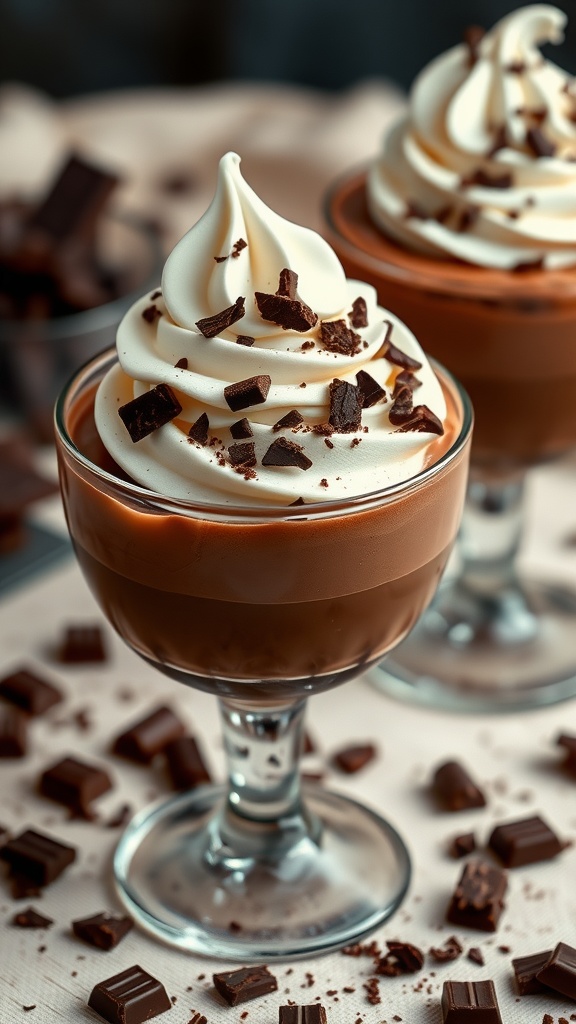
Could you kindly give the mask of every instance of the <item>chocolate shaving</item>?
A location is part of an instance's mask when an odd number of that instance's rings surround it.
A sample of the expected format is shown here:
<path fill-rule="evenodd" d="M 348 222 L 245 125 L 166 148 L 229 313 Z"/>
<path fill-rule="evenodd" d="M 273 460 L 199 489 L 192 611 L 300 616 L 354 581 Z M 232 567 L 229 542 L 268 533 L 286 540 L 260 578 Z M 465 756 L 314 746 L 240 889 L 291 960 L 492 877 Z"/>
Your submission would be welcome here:
<path fill-rule="evenodd" d="M 188 369 L 188 361 L 187 357 L 183 357 L 177 361 L 175 365 L 175 368 L 182 369 Z"/>
<path fill-rule="evenodd" d="M 251 468 L 257 464 L 255 453 L 255 447 L 254 442 L 247 442 L 231 445 L 228 449 L 228 454 L 232 467 L 240 467 Z"/>
<path fill-rule="evenodd" d="M 336 432 L 341 433 L 353 432 L 359 429 L 361 425 L 362 403 L 362 393 L 358 387 L 350 383 L 336 378 L 331 383 L 329 387 L 330 401 L 330 410 L 329 421 Z"/>
<path fill-rule="evenodd" d="M 300 425 L 303 421 L 303 416 L 294 408 L 274 424 L 272 428 L 274 432 L 276 432 L 282 429 L 294 428 Z"/>
<path fill-rule="evenodd" d="M 425 405 L 419 405 L 414 408 L 412 416 L 398 427 L 398 432 L 427 432 L 436 434 L 440 436 L 444 435 L 444 428 L 440 419 Z"/>
<path fill-rule="evenodd" d="M 162 383 L 120 407 L 118 413 L 130 435 L 132 441 L 136 443 L 178 416 L 182 412 L 182 407 L 171 388 L 167 384 Z"/>
<path fill-rule="evenodd" d="M 461 187 L 467 187 L 478 185 L 484 187 L 498 189 L 505 189 L 509 188 L 513 185 L 514 179 L 512 173 L 508 171 L 496 174 L 492 174 L 483 168 L 478 168 L 468 176 L 461 179 Z"/>
<path fill-rule="evenodd" d="M 229 385 L 224 388 L 224 397 L 230 409 L 234 411 L 238 411 L 265 402 L 271 383 L 271 378 L 267 375 L 258 375 Z"/>
<path fill-rule="evenodd" d="M 238 335 L 236 339 L 236 343 L 242 345 L 246 347 L 252 347 L 255 342 L 255 338 L 251 336 L 243 335 Z"/>
<path fill-rule="evenodd" d="M 283 437 L 278 437 L 270 446 L 262 459 L 262 465 L 266 466 L 283 467 L 295 467 L 303 470 L 307 470 L 312 466 L 312 462 L 304 453 L 301 446 Z"/>
<path fill-rule="evenodd" d="M 546 136 L 542 129 L 537 126 L 533 126 L 526 131 L 526 144 L 535 156 L 540 157 L 552 157 L 556 152 L 556 144 Z"/>
<path fill-rule="evenodd" d="M 412 370 L 417 370 L 422 368 L 422 363 L 405 353 L 391 342 L 392 325 L 388 322 L 390 328 L 385 339 L 382 354 L 388 361 L 405 369 Z"/>
<path fill-rule="evenodd" d="M 407 387 L 414 391 L 423 384 L 415 375 L 412 371 L 407 369 L 401 371 L 396 377 L 394 383 L 393 399 L 395 399 L 401 387 Z"/>
<path fill-rule="evenodd" d="M 247 418 L 242 418 L 230 426 L 230 435 L 236 440 L 248 438 L 253 436 L 253 431 Z"/>
<path fill-rule="evenodd" d="M 357 386 L 362 397 L 362 404 L 363 408 L 370 408 L 382 400 L 386 400 L 386 392 L 370 374 L 361 369 L 356 375 Z"/>
<path fill-rule="evenodd" d="M 226 256 L 214 256 L 214 259 L 216 263 L 221 263 L 227 260 L 228 259 L 228 255 L 224 255 Z"/>
<path fill-rule="evenodd" d="M 463 952 L 463 948 L 455 936 L 451 936 L 446 941 L 443 947 L 433 947 L 429 948 L 428 953 L 435 961 L 440 963 L 453 961 L 459 957 Z"/>
<path fill-rule="evenodd" d="M 349 314 L 351 326 L 357 329 L 368 327 L 367 305 L 365 300 L 361 295 L 353 301 L 351 312 Z"/>
<path fill-rule="evenodd" d="M 298 274 L 289 268 L 285 268 L 281 270 L 279 277 L 279 285 L 276 294 L 282 296 L 292 299 L 296 299 L 296 293 L 298 281 Z"/>
<path fill-rule="evenodd" d="M 235 242 L 231 254 L 231 258 L 238 258 L 242 250 L 247 247 L 248 243 L 242 238 L 241 238 Z"/>
<path fill-rule="evenodd" d="M 245 314 L 245 298 L 240 296 L 233 305 L 217 313 L 212 316 L 200 319 L 195 325 L 204 337 L 209 338 L 214 337 L 242 318 Z"/>
<path fill-rule="evenodd" d="M 312 426 L 312 431 L 316 434 L 322 436 L 331 436 L 334 432 L 334 426 L 330 423 L 320 423 Z"/>
<path fill-rule="evenodd" d="M 189 438 L 194 441 L 203 446 L 207 445 L 208 439 L 209 423 L 209 419 L 206 413 L 202 413 L 198 419 L 191 426 L 188 432 Z"/>
<path fill-rule="evenodd" d="M 330 351 L 350 356 L 356 354 L 360 351 L 362 340 L 360 336 L 349 327 L 343 319 L 332 321 L 322 321 L 320 329 L 320 340 L 324 347 Z"/>
<path fill-rule="evenodd" d="M 143 319 L 148 323 L 152 324 L 162 315 L 160 310 L 154 303 L 144 309 L 141 314 Z"/>
<path fill-rule="evenodd" d="M 476 964 L 480 966 L 484 966 L 484 958 L 481 949 L 478 947 L 470 947 L 467 954 L 467 959 Z"/>

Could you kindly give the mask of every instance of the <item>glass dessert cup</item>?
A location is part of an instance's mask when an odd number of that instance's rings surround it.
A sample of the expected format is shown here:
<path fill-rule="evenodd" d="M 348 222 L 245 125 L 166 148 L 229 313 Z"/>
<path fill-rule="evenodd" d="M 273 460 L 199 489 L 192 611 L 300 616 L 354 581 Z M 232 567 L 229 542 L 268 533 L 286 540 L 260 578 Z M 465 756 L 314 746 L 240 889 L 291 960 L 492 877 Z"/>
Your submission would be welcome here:
<path fill-rule="evenodd" d="M 394 695 L 448 709 L 502 711 L 550 704 L 576 695 L 576 595 L 559 587 L 520 577 L 515 564 L 523 526 L 522 502 L 526 475 L 531 468 L 576 447 L 576 278 L 573 271 L 495 271 L 426 257 L 404 250 L 386 238 L 370 219 L 365 196 L 366 172 L 360 171 L 336 183 L 326 201 L 327 236 L 349 275 L 374 284 L 380 300 L 412 329 L 428 353 L 450 368 L 471 396 L 475 418 L 470 480 L 459 543 L 460 569 L 443 582 L 433 603 L 410 636 L 373 677 L 377 685 Z"/>
<path fill-rule="evenodd" d="M 450 376 L 438 370 L 455 427 L 451 441 L 434 462 L 434 441 L 428 467 L 406 482 L 351 500 L 285 508 L 238 508 L 171 500 L 126 480 L 103 449 L 91 417 L 95 388 L 117 356 L 107 351 L 83 368 L 62 393 L 56 408 L 56 434 L 62 494 L 68 525 L 80 566 L 103 611 L 126 643 L 166 676 L 219 697 L 229 778 L 227 787 L 204 786 L 138 813 L 122 837 L 114 858 L 115 883 L 121 899 L 141 927 L 176 947 L 244 962 L 308 955 L 353 943 L 385 921 L 399 905 L 410 881 L 410 858 L 402 840 L 388 821 L 352 800 L 310 784 L 301 793 L 299 767 L 305 698 L 355 677 L 374 664 L 407 633 L 432 597 L 457 533 L 466 486 L 471 419 L 469 400 Z"/>

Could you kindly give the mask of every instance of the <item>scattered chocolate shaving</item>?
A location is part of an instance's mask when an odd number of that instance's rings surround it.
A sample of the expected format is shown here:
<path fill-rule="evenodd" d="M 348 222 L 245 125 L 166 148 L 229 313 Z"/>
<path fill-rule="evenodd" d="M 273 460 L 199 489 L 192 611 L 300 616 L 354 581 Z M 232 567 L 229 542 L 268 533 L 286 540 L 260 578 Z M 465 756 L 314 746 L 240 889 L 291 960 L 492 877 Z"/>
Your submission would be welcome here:
<path fill-rule="evenodd" d="M 294 428 L 298 426 L 303 422 L 303 418 L 300 412 L 295 409 L 293 409 L 274 424 L 272 428 L 274 432 L 276 432 L 282 429 Z"/>
<path fill-rule="evenodd" d="M 394 425 L 400 425 L 408 421 L 413 416 L 413 392 L 411 387 L 404 385 L 399 388 L 395 387 L 393 395 L 393 404 L 389 411 L 389 416 L 390 422 Z"/>
<path fill-rule="evenodd" d="M 240 296 L 233 305 L 209 317 L 200 319 L 196 324 L 200 332 L 204 337 L 209 338 L 215 337 L 221 332 L 227 329 L 245 315 L 245 298 Z"/>
<path fill-rule="evenodd" d="M 536 157 L 552 157 L 556 152 L 557 147 L 553 140 L 549 139 L 539 126 L 533 126 L 528 129 L 526 133 L 526 143 L 528 147 Z"/>
<path fill-rule="evenodd" d="M 105 827 L 110 828 L 120 828 L 127 824 L 132 816 L 132 807 L 126 803 L 119 807 L 119 809 L 105 822 Z"/>
<path fill-rule="evenodd" d="M 274 295 L 261 292 L 255 292 L 256 304 L 263 319 L 276 324 L 286 330 L 292 330 L 302 333 L 308 331 L 316 325 L 318 318 L 316 313 L 301 300 L 284 293 L 280 289 L 295 290 L 293 272 L 286 268 L 280 273 L 279 291 Z"/>
<path fill-rule="evenodd" d="M 328 351 L 350 356 L 356 354 L 360 351 L 362 340 L 358 334 L 349 328 L 343 319 L 331 321 L 322 321 L 320 328 L 320 341 Z"/>
<path fill-rule="evenodd" d="M 441 421 L 431 409 L 425 405 L 419 405 L 414 408 L 412 416 L 401 424 L 397 429 L 398 432 L 426 432 L 436 434 L 440 436 L 444 435 L 444 428 Z"/>
<path fill-rule="evenodd" d="M 130 435 L 131 439 L 135 443 L 141 440 L 173 419 L 181 413 L 182 407 L 171 388 L 167 384 L 162 383 L 120 407 L 118 413 Z"/>
<path fill-rule="evenodd" d="M 295 467 L 303 470 L 307 470 L 312 466 L 312 462 L 304 453 L 301 446 L 283 437 L 278 437 L 270 446 L 262 459 L 262 465 L 266 466 L 283 467 Z"/>
<path fill-rule="evenodd" d="M 483 967 L 485 961 L 481 949 L 478 947 L 471 947 L 468 951 L 467 955 L 467 959 L 476 964 Z"/>
<path fill-rule="evenodd" d="M 249 468 L 255 466 L 257 462 L 255 454 L 255 446 L 253 442 L 246 442 L 232 445 L 228 449 L 228 454 L 232 467 L 244 467 Z"/>
<path fill-rule="evenodd" d="M 386 337 L 384 340 L 382 354 L 388 361 L 405 369 L 417 371 L 422 368 L 422 363 L 410 356 L 391 342 L 392 328 L 392 324 L 388 321 L 384 321 L 388 326 Z"/>
<path fill-rule="evenodd" d="M 329 485 L 327 478 L 322 478 L 320 481 L 320 486 L 321 486 L 328 489 Z"/>
<path fill-rule="evenodd" d="M 485 35 L 485 30 L 481 27 L 477 25 L 471 25 L 464 30 L 463 37 L 464 42 L 468 49 L 468 60 L 469 66 L 473 66 L 478 59 L 479 53 L 479 47 L 481 42 Z"/>
<path fill-rule="evenodd" d="M 236 440 L 248 438 L 253 436 L 253 431 L 248 419 L 244 417 L 230 426 L 230 435 Z"/>
<path fill-rule="evenodd" d="M 428 951 L 429 955 L 437 962 L 441 963 L 455 960 L 462 954 L 463 948 L 455 936 L 451 936 L 446 941 L 443 947 L 431 947 Z"/>
<path fill-rule="evenodd" d="M 107 655 L 102 630 L 99 625 L 69 625 L 65 630 L 62 642 L 57 652 L 57 659 L 64 664 L 79 664 L 106 661 Z"/>
<path fill-rule="evenodd" d="M 331 450 L 335 449 L 334 448 L 334 444 L 330 439 L 329 437 L 325 437 L 324 440 L 325 445 Z"/>
<path fill-rule="evenodd" d="M 507 171 L 495 174 L 492 174 L 488 171 L 482 168 L 478 168 L 469 175 L 461 180 L 462 187 L 469 187 L 475 185 L 496 189 L 505 189 L 509 188 L 513 185 L 514 179 L 512 173 Z"/>
<path fill-rule="evenodd" d="M 320 436 L 331 436 L 334 432 L 334 426 L 329 423 L 320 423 L 312 426 L 312 432 Z"/>
<path fill-rule="evenodd" d="M 181 357 L 175 364 L 175 368 L 182 369 L 188 369 L 188 361 L 187 357 Z"/>
<path fill-rule="evenodd" d="M 362 397 L 362 404 L 363 408 L 370 408 L 379 402 L 386 399 L 386 392 L 370 374 L 361 369 L 356 375 L 357 386 Z"/>
<path fill-rule="evenodd" d="M 241 251 L 247 247 L 248 243 L 242 238 L 241 238 L 235 242 L 231 254 L 231 258 L 238 258 Z"/>
<path fill-rule="evenodd" d="M 352 327 L 358 329 L 368 327 L 367 306 L 366 301 L 361 295 L 353 301 L 351 311 L 349 314 L 350 322 Z"/>
<path fill-rule="evenodd" d="M 133 927 L 133 921 L 127 916 L 118 917 L 106 912 L 102 912 L 87 918 L 72 921 L 72 930 L 75 936 L 91 946 L 107 951 L 117 946 L 120 942 Z"/>
<path fill-rule="evenodd" d="M 28 929 L 44 929 L 48 928 L 54 923 L 53 919 L 41 915 L 31 907 L 28 908 L 15 914 L 11 922 L 13 926 Z"/>
<path fill-rule="evenodd" d="M 229 385 L 224 388 L 224 396 L 229 408 L 233 411 L 239 411 L 255 405 L 262 404 L 266 400 L 271 383 L 271 378 L 267 375 L 258 375 Z"/>
<path fill-rule="evenodd" d="M 242 345 L 246 347 L 252 347 L 255 342 L 255 338 L 251 336 L 243 335 L 238 335 L 236 339 L 236 343 Z"/>
<path fill-rule="evenodd" d="M 422 385 L 422 383 L 411 370 L 404 370 L 397 374 L 394 383 L 394 390 L 391 398 L 395 399 L 402 387 L 408 387 L 412 392 Z"/>
<path fill-rule="evenodd" d="M 207 445 L 208 439 L 209 423 L 209 419 L 206 413 L 202 413 L 198 419 L 192 424 L 188 432 L 188 437 L 192 440 L 203 446 Z"/>
<path fill-rule="evenodd" d="M 292 299 L 296 299 L 296 295 L 298 280 L 298 274 L 289 268 L 285 268 L 281 270 L 279 277 L 279 285 L 276 294 L 282 296 Z"/>
<path fill-rule="evenodd" d="M 359 429 L 361 425 L 362 405 L 362 394 L 359 388 L 349 382 L 335 378 L 329 386 L 330 406 L 329 422 L 337 433 L 346 433 L 353 432 Z"/>
<path fill-rule="evenodd" d="M 412 944 L 396 941 L 387 941 L 388 952 L 376 961 L 374 970 L 377 974 L 392 977 L 404 974 L 415 973 L 422 969 L 424 961 L 424 956 L 421 950 Z"/>

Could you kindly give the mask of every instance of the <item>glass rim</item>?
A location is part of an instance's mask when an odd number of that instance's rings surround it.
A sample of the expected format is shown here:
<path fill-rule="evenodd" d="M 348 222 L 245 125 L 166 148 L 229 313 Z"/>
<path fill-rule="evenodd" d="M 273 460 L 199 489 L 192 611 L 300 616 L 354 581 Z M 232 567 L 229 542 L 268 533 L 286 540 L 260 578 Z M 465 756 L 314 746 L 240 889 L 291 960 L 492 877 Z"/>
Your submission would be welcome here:
<path fill-rule="evenodd" d="M 92 476 L 103 481 L 115 490 L 120 490 L 136 504 L 151 506 L 168 513 L 200 517 L 213 520 L 258 521 L 329 518 L 338 515 L 360 512 L 405 496 L 422 487 L 451 464 L 465 447 L 471 436 L 474 417 L 471 400 L 460 382 L 443 366 L 434 359 L 430 359 L 432 366 L 446 381 L 461 407 L 462 421 L 457 437 L 437 461 L 406 480 L 353 497 L 309 503 L 297 506 L 241 505 L 211 503 L 164 496 L 135 482 L 123 480 L 98 466 L 82 453 L 71 437 L 65 423 L 66 406 L 73 391 L 91 371 L 109 369 L 117 359 L 116 348 L 109 348 L 89 360 L 73 374 L 59 394 L 54 407 L 54 426 L 57 441 L 74 461 Z"/>

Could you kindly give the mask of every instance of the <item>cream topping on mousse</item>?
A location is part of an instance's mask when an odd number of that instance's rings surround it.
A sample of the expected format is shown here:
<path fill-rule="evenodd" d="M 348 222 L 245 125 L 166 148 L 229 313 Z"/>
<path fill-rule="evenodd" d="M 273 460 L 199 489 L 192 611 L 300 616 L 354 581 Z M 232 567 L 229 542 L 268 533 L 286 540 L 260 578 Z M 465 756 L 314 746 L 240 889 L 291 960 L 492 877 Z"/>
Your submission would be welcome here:
<path fill-rule="evenodd" d="M 231 152 L 221 159 L 216 194 L 205 215 L 178 243 L 166 262 L 161 289 L 140 299 L 124 317 L 117 334 L 118 363 L 100 384 L 95 403 L 96 425 L 104 445 L 121 468 L 139 484 L 170 497 L 220 504 L 289 506 L 361 495 L 411 478 L 428 464 L 430 447 L 444 431 L 446 405 L 441 386 L 415 337 L 395 316 L 379 306 L 373 287 L 347 278 L 331 247 L 317 233 L 289 222 L 269 210 L 241 178 L 239 157 Z"/>
<path fill-rule="evenodd" d="M 414 82 L 408 112 L 387 131 L 380 156 L 371 169 L 367 189 L 371 218 L 390 236 L 405 247 L 436 258 L 454 258 L 481 266 L 506 269 L 533 264 L 551 269 L 576 265 L 576 80 L 540 55 L 538 44 L 562 41 L 566 15 L 552 6 L 536 3 L 504 17 L 489 33 L 471 28 L 465 41 L 430 63 Z"/>

